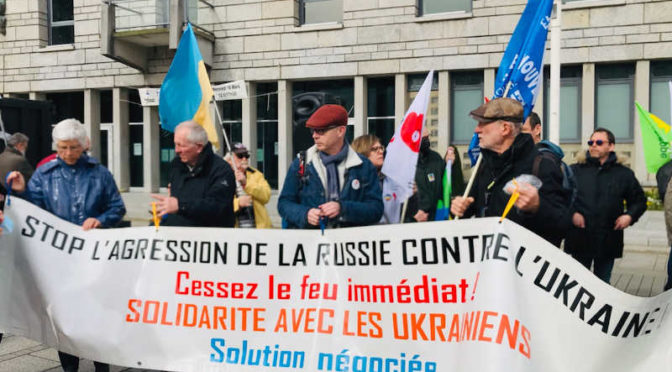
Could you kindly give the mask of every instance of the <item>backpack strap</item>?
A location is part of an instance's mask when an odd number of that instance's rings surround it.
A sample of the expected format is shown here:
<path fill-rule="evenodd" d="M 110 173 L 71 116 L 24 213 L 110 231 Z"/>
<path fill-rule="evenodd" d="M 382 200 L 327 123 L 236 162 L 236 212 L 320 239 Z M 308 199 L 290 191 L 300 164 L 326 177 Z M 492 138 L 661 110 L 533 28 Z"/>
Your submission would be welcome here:
<path fill-rule="evenodd" d="M 540 150 L 538 155 L 534 158 L 532 170 L 532 174 L 535 176 L 539 177 L 539 172 L 540 164 L 543 158 L 546 158 L 556 163 L 557 159 L 552 153 L 548 151 L 544 151 Z"/>

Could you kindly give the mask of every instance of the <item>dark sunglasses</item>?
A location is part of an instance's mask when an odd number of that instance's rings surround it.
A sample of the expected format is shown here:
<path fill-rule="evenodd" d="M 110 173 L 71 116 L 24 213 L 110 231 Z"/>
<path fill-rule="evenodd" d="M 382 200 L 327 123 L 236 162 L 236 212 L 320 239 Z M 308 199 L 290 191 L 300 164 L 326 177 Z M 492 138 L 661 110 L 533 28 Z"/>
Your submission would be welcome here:
<path fill-rule="evenodd" d="M 312 136 L 314 134 L 316 133 L 319 135 L 323 135 L 330 130 L 339 127 L 337 126 L 328 126 L 330 127 L 322 128 L 310 128 L 310 132 Z"/>
<path fill-rule="evenodd" d="M 606 142 L 602 140 L 598 140 L 592 141 L 594 140 L 591 140 L 587 141 L 587 143 L 589 146 L 593 146 L 591 145 L 596 144 L 597 146 L 601 146 Z"/>
<path fill-rule="evenodd" d="M 249 153 L 244 153 L 240 154 L 235 154 L 237 158 L 241 159 L 245 158 L 249 158 L 250 157 Z"/>

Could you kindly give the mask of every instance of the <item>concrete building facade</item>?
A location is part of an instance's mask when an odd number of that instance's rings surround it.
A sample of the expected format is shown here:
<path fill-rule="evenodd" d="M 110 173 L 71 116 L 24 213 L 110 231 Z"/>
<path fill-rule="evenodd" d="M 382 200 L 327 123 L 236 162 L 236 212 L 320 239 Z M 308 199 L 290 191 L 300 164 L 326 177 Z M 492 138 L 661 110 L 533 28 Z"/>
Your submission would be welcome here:
<path fill-rule="evenodd" d="M 157 107 L 140 107 L 137 87 L 159 87 L 168 69 L 185 19 L 195 24 L 200 45 L 213 85 L 236 80 L 246 81 L 249 99 L 217 103 L 223 126 L 234 141 L 243 141 L 252 151 L 252 162 L 261 168 L 277 189 L 298 147 L 293 145 L 298 94 L 320 91 L 344 105 L 352 117 L 351 137 L 372 132 L 388 140 L 429 69 L 437 71 L 427 120 L 434 148 L 441 153 L 452 143 L 465 150 L 475 124 L 466 114 L 493 93 L 496 69 L 525 4 L 525 0 L 475 0 L 471 1 L 405 0 L 80 0 L 63 1 L 41 0 L 6 0 L 6 33 L 0 35 L 0 94 L 54 102 L 54 118 L 77 117 L 90 129 L 93 151 L 112 171 L 121 190 L 135 188 L 155 192 L 165 181 L 167 165 L 173 155 L 170 134 L 159 130 Z M 672 1 L 646 0 L 573 0 L 562 4 L 560 138 L 570 164 L 597 125 L 616 132 L 618 152 L 633 169 L 642 183 L 652 185 L 654 177 L 645 172 L 639 124 L 634 111 L 634 100 L 669 123 L 670 119 L 670 95 L 666 82 L 672 79 Z M 541 92 L 535 108 L 545 122 L 548 115 L 548 67 L 543 73 Z"/>

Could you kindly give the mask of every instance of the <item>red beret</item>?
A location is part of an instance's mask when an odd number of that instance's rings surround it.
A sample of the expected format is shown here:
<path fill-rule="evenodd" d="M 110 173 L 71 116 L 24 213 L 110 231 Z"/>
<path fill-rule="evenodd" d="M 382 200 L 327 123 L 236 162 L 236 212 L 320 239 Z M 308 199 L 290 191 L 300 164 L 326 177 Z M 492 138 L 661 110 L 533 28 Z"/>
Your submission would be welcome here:
<path fill-rule="evenodd" d="M 347 112 L 343 106 L 332 104 L 325 104 L 315 111 L 306 122 L 306 127 L 311 128 L 317 128 L 315 129 L 337 126 L 347 126 L 348 116 Z"/>

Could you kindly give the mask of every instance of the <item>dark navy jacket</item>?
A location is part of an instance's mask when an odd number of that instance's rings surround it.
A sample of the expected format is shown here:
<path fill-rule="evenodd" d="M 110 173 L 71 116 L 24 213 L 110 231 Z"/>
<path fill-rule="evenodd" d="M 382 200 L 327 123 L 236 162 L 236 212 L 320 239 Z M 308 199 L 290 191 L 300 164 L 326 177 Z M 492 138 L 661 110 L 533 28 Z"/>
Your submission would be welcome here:
<path fill-rule="evenodd" d="M 341 205 L 341 211 L 337 221 L 330 221 L 330 225 L 337 225 L 341 227 L 370 225 L 375 224 L 380 220 L 383 213 L 382 193 L 378 177 L 377 171 L 370 161 L 350 148 L 346 160 L 339 165 L 339 176 L 343 174 L 339 201 Z M 307 224 L 307 214 L 309 210 L 327 202 L 326 194 L 326 170 L 319 158 L 317 147 L 313 146 L 306 151 L 305 168 L 305 176 L 303 182 L 299 176 L 299 159 L 295 159 L 292 163 L 287 174 L 278 202 L 278 210 L 288 228 L 317 228 Z"/>
<path fill-rule="evenodd" d="M 111 173 L 94 158 L 83 154 L 73 166 L 67 165 L 62 159 L 58 158 L 38 168 L 30 179 L 25 196 L 34 204 L 74 224 L 81 225 L 88 218 L 92 217 L 98 219 L 104 227 L 114 227 L 123 217 L 126 212 L 124 204 Z"/>

